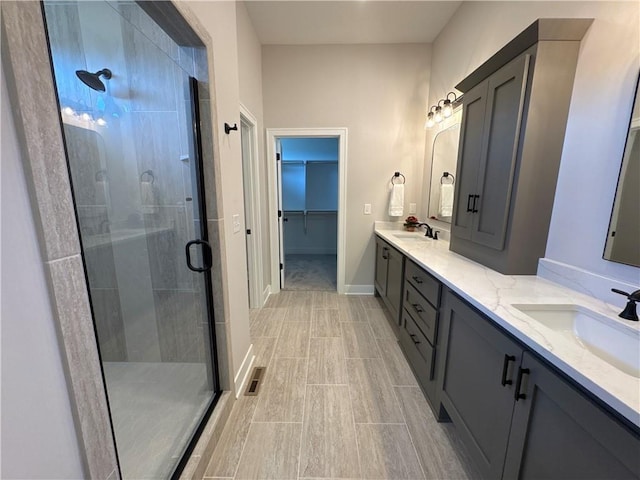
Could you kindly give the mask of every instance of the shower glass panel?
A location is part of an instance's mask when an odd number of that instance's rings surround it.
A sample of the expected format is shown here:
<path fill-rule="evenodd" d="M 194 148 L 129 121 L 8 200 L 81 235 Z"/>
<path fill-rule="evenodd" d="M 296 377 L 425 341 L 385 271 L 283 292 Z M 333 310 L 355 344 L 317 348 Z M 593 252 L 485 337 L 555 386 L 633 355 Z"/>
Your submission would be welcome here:
<path fill-rule="evenodd" d="M 122 477 L 126 479 L 169 478 L 184 464 L 185 455 L 219 394 L 217 377 L 210 278 L 206 268 L 212 257 L 207 243 L 197 119 L 197 83 L 192 77 L 207 83 L 205 47 L 177 45 L 135 2 L 95 1 L 44 1 L 44 9 L 64 135 L 97 338 Z"/>

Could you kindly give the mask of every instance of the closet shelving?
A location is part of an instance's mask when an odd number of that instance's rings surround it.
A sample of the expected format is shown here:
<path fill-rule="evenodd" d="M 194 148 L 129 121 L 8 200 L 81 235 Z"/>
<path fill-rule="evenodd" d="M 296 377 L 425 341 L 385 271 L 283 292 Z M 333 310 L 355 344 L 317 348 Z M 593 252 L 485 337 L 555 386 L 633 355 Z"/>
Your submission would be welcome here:
<path fill-rule="evenodd" d="M 303 233 L 307 234 L 308 216 L 313 215 L 337 216 L 337 190 L 338 160 L 284 160 L 282 164 L 283 190 L 283 210 L 285 215 L 303 215 Z"/>

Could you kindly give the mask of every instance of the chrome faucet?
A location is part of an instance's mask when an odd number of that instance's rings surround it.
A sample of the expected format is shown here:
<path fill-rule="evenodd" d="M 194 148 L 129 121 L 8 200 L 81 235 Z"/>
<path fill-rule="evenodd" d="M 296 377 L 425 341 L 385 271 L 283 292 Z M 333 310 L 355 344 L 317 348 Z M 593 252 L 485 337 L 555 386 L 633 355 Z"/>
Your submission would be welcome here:
<path fill-rule="evenodd" d="M 618 294 L 623 295 L 627 297 L 628 301 L 624 309 L 618 316 L 624 319 L 633 321 L 637 321 L 639 320 L 636 309 L 636 302 L 640 302 L 640 289 L 635 291 L 631 293 L 626 292 L 613 288 L 612 287 L 611 291 Z"/>

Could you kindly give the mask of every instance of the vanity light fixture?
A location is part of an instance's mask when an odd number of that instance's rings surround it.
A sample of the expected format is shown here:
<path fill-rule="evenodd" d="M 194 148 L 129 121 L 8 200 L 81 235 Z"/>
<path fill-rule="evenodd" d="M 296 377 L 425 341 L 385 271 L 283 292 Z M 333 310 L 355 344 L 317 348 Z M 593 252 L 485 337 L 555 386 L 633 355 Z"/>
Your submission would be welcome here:
<path fill-rule="evenodd" d="M 437 104 L 431 107 L 428 112 L 425 124 L 425 128 L 431 128 L 437 123 L 441 123 L 444 119 L 452 116 L 454 108 L 460 105 L 463 96 L 457 96 L 455 92 L 449 92 L 444 99 L 440 99 Z M 449 98 L 453 94 L 453 99 Z"/>
<path fill-rule="evenodd" d="M 449 92 L 444 100 L 443 113 L 444 117 L 446 118 L 450 117 L 453 113 L 453 105 L 456 102 L 457 98 L 456 94 L 453 92 Z M 450 95 L 453 95 L 453 99 L 453 103 L 449 98 Z"/>

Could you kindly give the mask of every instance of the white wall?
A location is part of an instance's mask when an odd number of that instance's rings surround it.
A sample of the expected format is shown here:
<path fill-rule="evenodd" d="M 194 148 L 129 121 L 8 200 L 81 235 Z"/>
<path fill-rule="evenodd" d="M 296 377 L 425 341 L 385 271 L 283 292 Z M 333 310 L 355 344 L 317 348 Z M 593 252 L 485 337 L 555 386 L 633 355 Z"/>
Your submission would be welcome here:
<path fill-rule="evenodd" d="M 404 218 L 408 215 L 409 202 L 420 203 L 425 140 L 423 127 L 429 86 L 431 47 L 426 44 L 388 45 L 263 46 L 263 85 L 265 128 L 348 128 L 346 204 L 346 286 L 372 286 L 374 275 L 374 245 L 372 233 L 374 220 L 390 220 L 387 214 L 390 178 L 395 170 L 400 171 L 407 177 Z M 363 205 L 371 202 L 373 215 L 363 215 Z"/>
<path fill-rule="evenodd" d="M 2 389 L 1 404 L 1 478 L 79 479 L 85 477 L 68 394 L 47 284 L 27 187 L 20 148 L 11 112 L 11 107 L 3 73 L 1 73 L 1 133 L 1 233 L 1 366 Z"/>
<path fill-rule="evenodd" d="M 244 220 L 244 206 L 242 176 L 241 139 L 239 131 L 225 135 L 223 126 L 225 122 L 240 125 L 239 104 L 238 50 L 237 45 L 236 12 L 235 2 L 223 1 L 211 2 L 188 2 L 189 8 L 194 12 L 213 40 L 213 80 L 212 104 L 217 115 L 213 120 L 217 123 L 220 160 L 224 226 L 226 275 L 222 280 L 225 288 L 225 306 L 230 328 L 229 336 L 232 359 L 232 366 L 234 377 L 240 371 L 250 346 L 246 249 Z M 232 218 L 233 214 L 240 214 L 241 226 L 239 232 L 233 233 Z"/>
<path fill-rule="evenodd" d="M 261 225 L 263 272 L 262 285 L 263 289 L 271 283 L 270 243 L 268 218 L 269 208 L 267 184 L 267 167 L 265 153 L 262 77 L 262 48 L 250 19 L 244 2 L 239 1 L 236 8 L 237 23 L 239 82 L 239 88 L 240 102 L 253 114 L 257 121 L 258 149 L 257 158 L 260 162 L 260 176 L 259 180 L 260 188 L 259 196 L 260 214 L 262 221 Z"/>
<path fill-rule="evenodd" d="M 603 260 L 602 255 L 626 136 L 634 89 L 640 66 L 640 2 L 464 2 L 433 44 L 430 104 L 442 97 L 467 75 L 538 18 L 545 17 L 573 18 L 571 17 L 595 18 L 581 45 L 569 115 L 546 254 L 548 259 L 596 274 L 635 285 L 640 283 L 640 269 Z M 593 295 L 606 298 L 605 286 Z"/>

